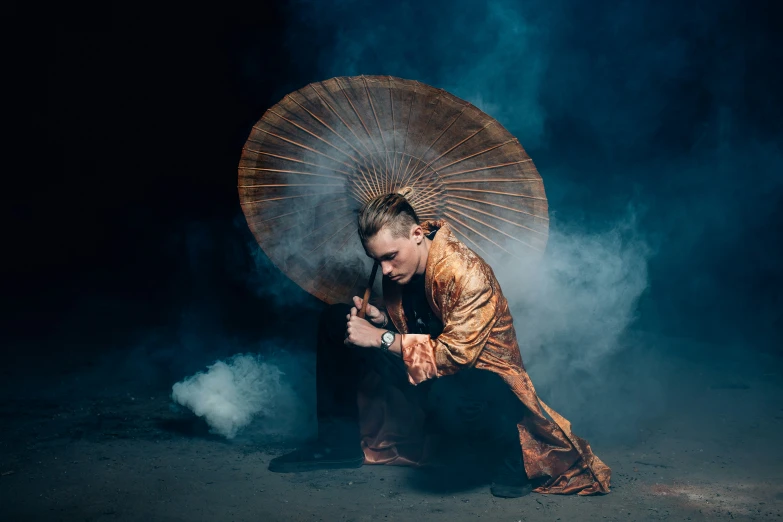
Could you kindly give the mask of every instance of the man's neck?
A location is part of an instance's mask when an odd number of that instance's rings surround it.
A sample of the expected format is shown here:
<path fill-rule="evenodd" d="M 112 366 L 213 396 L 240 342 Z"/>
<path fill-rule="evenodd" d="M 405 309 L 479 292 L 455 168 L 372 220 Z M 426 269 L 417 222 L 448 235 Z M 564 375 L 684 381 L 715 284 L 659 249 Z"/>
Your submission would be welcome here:
<path fill-rule="evenodd" d="M 425 236 L 421 246 L 423 249 L 423 251 L 420 258 L 419 265 L 416 272 L 416 276 L 420 276 L 425 273 L 426 269 L 427 262 L 432 240 Z"/>

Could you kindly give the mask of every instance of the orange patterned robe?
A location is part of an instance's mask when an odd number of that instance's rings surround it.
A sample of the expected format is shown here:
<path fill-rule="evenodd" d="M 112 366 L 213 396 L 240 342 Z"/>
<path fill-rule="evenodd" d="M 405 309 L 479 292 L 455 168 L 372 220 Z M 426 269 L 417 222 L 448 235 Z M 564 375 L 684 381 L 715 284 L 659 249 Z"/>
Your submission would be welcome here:
<path fill-rule="evenodd" d="M 540 479 L 543 484 L 534 490 L 541 493 L 590 495 L 609 492 L 611 470 L 592 452 L 588 443 L 572 433 L 570 423 L 540 400 L 523 365 L 508 304 L 490 266 L 455 237 L 445 221 L 429 221 L 422 224 L 426 233 L 438 230 L 430 248 L 425 271 L 425 292 L 429 305 L 443 323 L 443 332 L 434 340 L 429 335 L 407 334 L 407 323 L 401 302 L 401 287 L 387 280 L 383 281 L 384 300 L 390 319 L 402 336 L 402 355 L 411 385 L 416 385 L 426 380 L 453 374 L 464 368 L 473 367 L 494 372 L 503 379 L 526 408 L 527 413 L 517 424 L 526 473 L 530 479 Z M 426 434 L 424 430 L 424 412 L 400 390 L 384 386 L 376 375 L 366 374 L 361 380 L 358 400 L 363 448 L 367 464 L 421 465 L 426 459 Z"/>

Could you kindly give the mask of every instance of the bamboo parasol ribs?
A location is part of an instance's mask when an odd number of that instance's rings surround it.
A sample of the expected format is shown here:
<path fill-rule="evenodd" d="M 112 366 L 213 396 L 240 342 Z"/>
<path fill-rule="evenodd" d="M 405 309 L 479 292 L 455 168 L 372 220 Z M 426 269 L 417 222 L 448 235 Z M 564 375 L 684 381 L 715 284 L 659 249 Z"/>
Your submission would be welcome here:
<path fill-rule="evenodd" d="M 243 149 L 239 165 L 239 199 L 248 224 L 263 251 L 289 277 L 307 291 L 328 303 L 347 302 L 352 295 L 361 295 L 370 261 L 365 255 L 356 233 L 356 216 L 362 205 L 376 196 L 410 186 L 409 200 L 422 219 L 446 219 L 456 235 L 490 263 L 542 253 L 548 238 L 548 207 L 542 180 L 532 161 L 517 140 L 495 120 L 474 106 L 446 92 L 418 82 L 386 76 L 340 77 L 312 84 L 290 94 L 266 112 L 252 130 Z"/>

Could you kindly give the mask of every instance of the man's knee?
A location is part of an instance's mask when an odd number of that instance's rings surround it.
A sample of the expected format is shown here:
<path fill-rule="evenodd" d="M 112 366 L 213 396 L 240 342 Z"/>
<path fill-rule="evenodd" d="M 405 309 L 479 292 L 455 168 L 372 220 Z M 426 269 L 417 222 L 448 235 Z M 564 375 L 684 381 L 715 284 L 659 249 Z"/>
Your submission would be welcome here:
<path fill-rule="evenodd" d="M 518 400 L 508 400 L 507 395 L 513 394 L 498 376 L 487 370 L 467 369 L 453 375 L 439 379 L 435 382 L 429 395 L 428 410 L 438 424 L 446 431 L 470 438 L 491 436 L 498 432 L 515 431 Z"/>

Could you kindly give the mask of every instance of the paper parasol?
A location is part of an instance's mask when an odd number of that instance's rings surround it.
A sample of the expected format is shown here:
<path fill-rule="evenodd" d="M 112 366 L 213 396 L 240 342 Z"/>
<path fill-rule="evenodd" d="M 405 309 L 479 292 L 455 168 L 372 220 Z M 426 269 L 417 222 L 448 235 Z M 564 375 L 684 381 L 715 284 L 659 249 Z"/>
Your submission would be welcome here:
<path fill-rule="evenodd" d="M 414 81 L 385 76 L 339 77 L 310 85 L 290 94 L 266 112 L 253 128 L 243 150 L 239 166 L 239 197 L 246 219 L 259 245 L 277 267 L 304 289 L 327 303 L 349 302 L 352 295 L 361 295 L 372 262 L 365 254 L 357 234 L 357 214 L 362 205 L 378 195 L 410 187 L 409 200 L 421 219 L 446 219 L 456 236 L 491 264 L 543 252 L 548 238 L 548 208 L 542 178 L 518 141 L 495 120 L 477 108 L 445 91 Z"/>

